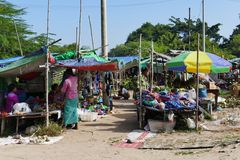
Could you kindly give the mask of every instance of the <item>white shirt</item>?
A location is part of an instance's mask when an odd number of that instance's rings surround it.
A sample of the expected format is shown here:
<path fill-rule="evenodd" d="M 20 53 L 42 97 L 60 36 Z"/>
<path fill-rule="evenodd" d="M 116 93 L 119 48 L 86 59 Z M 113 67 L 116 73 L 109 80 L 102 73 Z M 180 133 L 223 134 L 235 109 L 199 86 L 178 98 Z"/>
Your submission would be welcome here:
<path fill-rule="evenodd" d="M 128 93 L 128 90 L 124 88 L 122 88 L 122 94 L 124 94 Z"/>

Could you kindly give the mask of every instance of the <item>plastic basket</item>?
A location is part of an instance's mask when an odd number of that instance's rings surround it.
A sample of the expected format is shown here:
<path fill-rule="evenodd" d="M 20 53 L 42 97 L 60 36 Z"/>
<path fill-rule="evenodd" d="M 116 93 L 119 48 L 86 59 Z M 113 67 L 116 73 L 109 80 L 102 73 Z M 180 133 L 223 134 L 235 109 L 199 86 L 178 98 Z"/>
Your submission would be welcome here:
<path fill-rule="evenodd" d="M 166 121 L 155 120 L 149 119 L 148 122 L 149 127 L 151 132 L 156 132 L 154 133 L 159 132 L 164 132 L 168 131 L 166 132 L 171 132 L 174 128 L 176 124 L 176 121 L 171 122 L 169 121 L 166 122 Z"/>
<path fill-rule="evenodd" d="M 84 113 L 80 114 L 80 117 L 81 121 L 85 122 L 89 122 L 96 121 L 98 117 L 98 113 L 96 112 L 82 112 Z"/>

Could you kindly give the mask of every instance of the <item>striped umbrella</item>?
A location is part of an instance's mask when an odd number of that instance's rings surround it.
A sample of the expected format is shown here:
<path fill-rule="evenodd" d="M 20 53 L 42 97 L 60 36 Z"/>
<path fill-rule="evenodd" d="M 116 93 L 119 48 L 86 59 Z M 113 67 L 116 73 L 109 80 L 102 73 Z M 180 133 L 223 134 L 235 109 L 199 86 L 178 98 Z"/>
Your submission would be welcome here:
<path fill-rule="evenodd" d="M 210 53 L 203 52 L 199 52 L 199 72 L 202 73 L 224 73 L 229 72 L 231 67 L 231 63 L 224 59 L 220 57 Z M 197 71 L 197 51 L 184 51 L 183 53 L 167 62 L 167 64 L 168 70 L 186 72 L 196 73 Z"/>

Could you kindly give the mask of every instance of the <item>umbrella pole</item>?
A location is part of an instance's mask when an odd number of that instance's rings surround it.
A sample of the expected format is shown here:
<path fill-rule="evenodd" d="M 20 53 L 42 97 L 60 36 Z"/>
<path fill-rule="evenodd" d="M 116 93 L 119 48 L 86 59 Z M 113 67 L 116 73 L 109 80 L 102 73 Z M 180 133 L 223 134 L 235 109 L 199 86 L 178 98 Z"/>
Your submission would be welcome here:
<path fill-rule="evenodd" d="M 196 74 L 197 78 L 196 76 L 197 81 L 196 86 L 196 128 L 198 131 L 198 117 L 199 103 L 199 33 L 198 36 L 198 43 L 197 58 Z"/>

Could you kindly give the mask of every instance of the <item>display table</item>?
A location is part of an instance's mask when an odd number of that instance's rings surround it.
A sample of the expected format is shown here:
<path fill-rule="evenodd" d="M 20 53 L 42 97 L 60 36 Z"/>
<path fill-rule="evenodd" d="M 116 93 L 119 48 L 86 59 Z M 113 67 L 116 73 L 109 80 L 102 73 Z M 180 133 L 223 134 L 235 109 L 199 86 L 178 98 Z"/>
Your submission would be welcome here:
<path fill-rule="evenodd" d="M 161 110 L 151 107 L 144 106 L 142 107 L 143 111 L 143 115 L 142 115 L 143 117 L 142 122 L 145 126 L 147 124 L 147 120 L 152 118 L 158 115 L 162 115 L 163 120 L 167 119 L 167 114 L 171 112 L 178 116 L 178 117 L 182 118 L 186 118 L 190 117 L 196 113 L 196 109 L 189 108 L 185 107 L 187 108 L 175 109 L 167 109 Z M 137 107 L 138 120 L 140 120 L 139 112 L 140 108 L 141 107 Z"/>
<path fill-rule="evenodd" d="M 26 113 L 22 115 L 9 115 L 5 117 L 1 116 L 0 115 L 1 123 L 1 128 L 0 135 L 4 135 L 3 134 L 5 127 L 5 121 L 6 119 L 15 118 L 16 120 L 16 135 L 18 132 L 19 124 L 19 120 L 26 119 L 32 119 L 43 118 L 47 116 L 46 112 L 37 112 L 33 113 Z M 61 111 L 59 110 L 54 110 L 56 111 L 51 111 L 49 112 L 49 116 L 56 115 L 58 116 L 58 120 L 61 116 Z"/>

